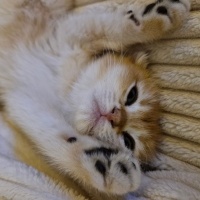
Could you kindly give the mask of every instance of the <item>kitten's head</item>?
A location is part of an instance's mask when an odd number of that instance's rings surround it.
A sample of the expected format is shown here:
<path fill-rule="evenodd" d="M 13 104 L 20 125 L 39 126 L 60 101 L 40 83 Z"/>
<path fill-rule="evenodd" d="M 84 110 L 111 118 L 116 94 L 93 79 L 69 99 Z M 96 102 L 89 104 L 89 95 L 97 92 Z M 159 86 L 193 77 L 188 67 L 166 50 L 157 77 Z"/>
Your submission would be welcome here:
<path fill-rule="evenodd" d="M 108 54 L 93 62 L 81 75 L 78 81 L 74 86 L 71 96 L 75 111 L 75 117 L 74 124 L 77 130 L 81 133 L 95 135 L 106 141 L 108 141 L 116 144 L 118 142 L 134 152 L 137 157 L 144 161 L 148 160 L 153 155 L 155 151 L 156 144 L 159 138 L 158 134 L 159 130 L 158 121 L 158 101 L 157 90 L 153 82 L 150 78 L 146 70 L 146 54 L 139 54 L 133 59 L 126 58 L 111 54 Z"/>

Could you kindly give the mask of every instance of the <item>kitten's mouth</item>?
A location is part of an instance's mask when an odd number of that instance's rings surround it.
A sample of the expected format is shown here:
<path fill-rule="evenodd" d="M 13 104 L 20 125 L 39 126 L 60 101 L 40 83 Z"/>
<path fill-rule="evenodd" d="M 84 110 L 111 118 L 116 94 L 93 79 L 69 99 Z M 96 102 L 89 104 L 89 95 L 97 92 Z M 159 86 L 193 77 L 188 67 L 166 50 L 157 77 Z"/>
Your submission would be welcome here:
<path fill-rule="evenodd" d="M 94 112 L 91 117 L 93 118 L 91 119 L 95 119 L 93 121 L 93 125 L 92 129 L 97 126 L 100 122 L 106 122 L 107 120 L 106 116 L 101 114 L 99 110 L 98 110 L 94 111 Z"/>
<path fill-rule="evenodd" d="M 92 135 L 90 136 L 94 135 L 94 132 L 96 131 L 94 131 L 97 126 L 99 126 L 100 123 L 104 121 L 101 121 L 105 119 L 101 119 L 101 116 L 96 117 L 98 116 L 94 117 L 96 118 L 92 117 L 90 118 L 93 118 L 92 121 L 89 126 L 90 127 L 88 133 L 86 134 Z"/>
<path fill-rule="evenodd" d="M 105 114 L 104 113 L 101 109 L 99 105 L 97 100 L 94 98 L 92 106 L 92 112 L 90 116 L 92 122 L 92 126 L 90 131 L 92 132 L 93 129 L 101 123 L 101 124 L 106 122 L 107 120 L 107 115 Z"/>

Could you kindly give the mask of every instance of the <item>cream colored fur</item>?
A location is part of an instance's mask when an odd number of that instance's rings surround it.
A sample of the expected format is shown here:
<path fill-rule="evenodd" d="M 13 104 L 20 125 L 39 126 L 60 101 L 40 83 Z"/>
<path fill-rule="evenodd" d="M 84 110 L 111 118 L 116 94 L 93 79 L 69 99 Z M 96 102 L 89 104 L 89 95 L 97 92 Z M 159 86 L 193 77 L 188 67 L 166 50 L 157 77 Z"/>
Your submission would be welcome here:
<path fill-rule="evenodd" d="M 94 188 L 109 194 L 123 194 L 137 189 L 140 183 L 140 169 L 138 161 L 139 152 L 144 148 L 143 143 L 138 140 L 139 136 L 148 134 L 144 131 L 139 131 L 133 136 L 136 142 L 136 147 L 134 155 L 125 148 L 122 138 L 111 132 L 111 128 L 106 122 L 102 130 L 100 126 L 92 133 L 103 141 L 99 141 L 95 138 L 81 135 L 90 132 L 85 128 L 85 124 L 79 111 L 86 109 L 80 105 L 88 106 L 91 102 L 91 96 L 96 90 L 100 100 L 103 96 L 101 91 L 107 88 L 114 92 L 113 98 L 105 106 L 106 112 L 110 112 L 110 109 L 116 106 L 121 96 L 119 89 L 123 82 L 121 76 L 125 77 L 133 71 L 126 62 L 113 56 L 104 56 L 95 61 L 94 56 L 104 49 L 111 49 L 116 51 L 123 50 L 126 46 L 138 43 L 148 42 L 161 37 L 167 32 L 175 28 L 181 24 L 189 9 L 189 1 L 183 0 L 179 3 L 173 3 L 165 0 L 162 5 L 167 7 L 169 16 L 153 12 L 147 15 L 141 15 L 148 4 L 154 1 L 114 0 L 93 4 L 95 1 L 84 1 L 91 5 L 79 8 L 79 5 L 83 6 L 83 2 L 66 1 L 62 0 L 52 1 L 43 0 L 27 1 L 22 0 L 10 1 L 0 0 L 0 92 L 4 107 L 3 116 L 13 127 L 17 127 L 34 145 L 47 160 L 59 171 L 67 174 L 76 179 L 87 188 Z M 103 147 L 117 149 L 117 153 L 112 153 L 109 158 L 104 154 L 86 154 L 84 151 Z M 106 176 L 103 176 L 94 168 L 98 159 L 105 163 L 109 160 L 110 164 L 106 165 Z M 142 94 L 140 100 L 148 99 L 151 95 L 142 81 L 137 84 Z M 150 108 L 139 104 L 129 107 L 127 112 L 145 111 Z M 12 184 L 5 187 L 0 185 L 0 193 L 5 192 L 8 198 L 12 198 L 8 191 L 13 189 Z M 125 164 L 129 174 L 125 176 L 117 166 L 119 162 Z M 14 192 L 14 197 L 19 200 L 22 190 L 19 186 Z M 141 56 L 134 58 L 135 70 L 140 66 Z M 130 20 L 130 9 L 138 21 Z M 73 144 L 67 141 L 72 137 L 76 137 L 77 141 Z M 136 79 L 132 83 L 128 81 L 127 85 L 135 84 Z M 4 166 L 1 172 L 6 173 Z M 4 163 L 3 156 L 0 162 Z"/>

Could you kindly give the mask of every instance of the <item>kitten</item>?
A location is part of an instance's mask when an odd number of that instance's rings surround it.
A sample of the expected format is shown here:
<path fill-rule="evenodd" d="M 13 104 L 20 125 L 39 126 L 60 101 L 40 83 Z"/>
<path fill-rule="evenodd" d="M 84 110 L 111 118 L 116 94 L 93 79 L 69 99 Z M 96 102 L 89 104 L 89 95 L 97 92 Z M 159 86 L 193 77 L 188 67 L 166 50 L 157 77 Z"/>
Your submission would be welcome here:
<path fill-rule="evenodd" d="M 61 171 L 69 174 L 81 182 L 87 187 L 92 187 L 109 194 L 123 194 L 137 189 L 140 183 L 140 172 L 139 161 L 146 161 L 154 155 L 157 142 L 159 138 L 158 113 L 158 101 L 156 88 L 145 69 L 147 63 L 145 54 L 137 53 L 131 57 L 124 57 L 117 53 L 108 53 L 97 57 L 103 50 L 110 49 L 114 52 L 119 52 L 124 50 L 130 45 L 149 42 L 160 38 L 166 33 L 178 27 L 186 17 L 190 6 L 187 0 L 144 1 L 140 0 L 113 0 L 101 2 L 97 0 L 33 0 L 0 0 L 0 91 L 6 117 L 12 124 L 19 127 L 36 146 L 45 157 Z"/>

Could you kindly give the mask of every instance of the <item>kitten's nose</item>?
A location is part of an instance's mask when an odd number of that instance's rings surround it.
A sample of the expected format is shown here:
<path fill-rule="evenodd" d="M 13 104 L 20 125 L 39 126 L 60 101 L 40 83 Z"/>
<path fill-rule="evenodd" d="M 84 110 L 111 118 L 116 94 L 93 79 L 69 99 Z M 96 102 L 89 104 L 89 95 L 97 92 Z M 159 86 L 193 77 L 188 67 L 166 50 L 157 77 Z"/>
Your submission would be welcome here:
<path fill-rule="evenodd" d="M 120 124 L 122 116 L 121 110 L 115 107 L 111 112 L 112 113 L 107 114 L 106 117 L 108 121 L 110 121 L 111 124 L 114 128 L 114 126 L 118 126 Z"/>

